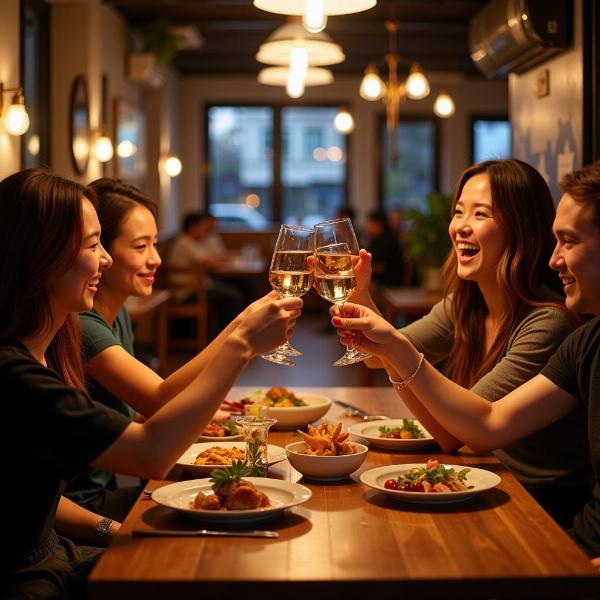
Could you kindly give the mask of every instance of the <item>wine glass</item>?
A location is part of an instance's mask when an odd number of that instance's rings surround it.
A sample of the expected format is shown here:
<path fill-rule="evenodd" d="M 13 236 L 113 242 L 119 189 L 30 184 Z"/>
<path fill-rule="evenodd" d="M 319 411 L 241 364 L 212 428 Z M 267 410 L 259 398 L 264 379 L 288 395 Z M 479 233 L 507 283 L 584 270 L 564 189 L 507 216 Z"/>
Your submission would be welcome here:
<path fill-rule="evenodd" d="M 269 280 L 272 287 L 281 298 L 302 296 L 311 289 L 312 280 L 313 229 L 304 227 L 284 224 L 280 228 L 271 263 L 269 275 Z M 289 343 L 285 342 L 272 353 L 261 355 L 266 360 L 288 366 L 295 366 L 294 362 L 286 356 L 302 356 L 300 352 L 291 347 Z"/>
<path fill-rule="evenodd" d="M 347 218 L 323 222 L 315 225 L 314 242 L 315 249 L 314 286 L 319 295 L 338 306 L 343 315 L 343 305 L 355 288 L 355 278 L 353 266 L 358 257 L 359 247 L 351 221 Z M 347 346 L 345 354 L 332 365 L 337 366 L 343 366 L 352 364 L 368 359 L 371 355 L 360 352 L 351 346 Z"/>

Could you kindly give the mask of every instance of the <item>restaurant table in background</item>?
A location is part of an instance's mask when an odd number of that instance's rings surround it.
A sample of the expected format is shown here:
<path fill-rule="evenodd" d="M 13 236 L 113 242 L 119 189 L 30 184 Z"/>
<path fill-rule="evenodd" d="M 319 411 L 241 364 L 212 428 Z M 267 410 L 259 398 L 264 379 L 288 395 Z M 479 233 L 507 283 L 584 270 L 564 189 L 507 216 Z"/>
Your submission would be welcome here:
<path fill-rule="evenodd" d="M 600 577 L 581 550 L 549 517 L 499 461 L 490 455 L 474 455 L 465 451 L 455 455 L 443 455 L 435 445 L 422 453 L 394 453 L 371 448 L 363 465 L 350 479 L 325 484 L 304 479 L 286 461 L 270 467 L 271 476 L 303 484 L 312 490 L 312 499 L 269 522 L 261 522 L 259 527 L 279 531 L 280 537 L 274 540 L 251 538 L 134 538 L 129 534 L 133 528 L 168 529 L 197 529 L 202 522 L 187 519 L 149 500 L 139 499 L 116 538 L 91 574 L 88 590 L 91 599 L 203 597 L 214 599 L 280 597 L 290 600 L 310 597 L 355 599 L 409 597 L 477 598 L 596 597 L 600 588 Z M 498 487 L 478 494 L 468 501 L 446 504 L 420 504 L 397 501 L 360 483 L 359 473 L 374 467 L 399 463 L 423 463 L 431 456 L 444 462 L 487 469 L 498 474 L 502 480 Z M 410 414 L 391 388 L 334 388 L 306 388 L 306 392 L 322 394 L 360 406 L 372 412 L 400 418 Z M 356 423 L 358 418 L 345 416 L 344 410 L 333 404 L 326 418 L 332 422 Z M 268 442 L 281 446 L 297 440 L 292 432 L 271 431 Z M 250 388 L 234 388 L 228 398 L 237 399 L 247 394 Z M 156 488 L 170 481 L 151 481 L 147 487 Z M 180 480 L 182 473 L 175 469 L 169 479 Z"/>
<path fill-rule="evenodd" d="M 380 295 L 383 302 L 383 309 L 385 318 L 391 323 L 395 323 L 396 317 L 402 314 L 406 319 L 407 323 L 412 321 L 428 313 L 434 305 L 442 299 L 443 295 L 441 291 L 431 291 L 418 287 L 385 287 L 381 289 Z"/>
<path fill-rule="evenodd" d="M 242 255 L 238 255 L 229 260 L 223 262 L 214 270 L 214 274 L 222 278 L 258 278 L 264 276 L 266 272 L 266 263 L 264 259 L 260 258 L 256 258 L 250 259 L 246 258 Z"/>
<path fill-rule="evenodd" d="M 125 304 L 127 310 L 133 324 L 141 323 L 152 316 L 156 316 L 154 332 L 158 364 L 156 369 L 158 373 L 162 374 L 166 366 L 167 352 L 167 330 L 166 305 L 171 297 L 171 292 L 164 289 L 162 290 L 156 290 L 149 296 L 143 297 L 129 296 Z"/>

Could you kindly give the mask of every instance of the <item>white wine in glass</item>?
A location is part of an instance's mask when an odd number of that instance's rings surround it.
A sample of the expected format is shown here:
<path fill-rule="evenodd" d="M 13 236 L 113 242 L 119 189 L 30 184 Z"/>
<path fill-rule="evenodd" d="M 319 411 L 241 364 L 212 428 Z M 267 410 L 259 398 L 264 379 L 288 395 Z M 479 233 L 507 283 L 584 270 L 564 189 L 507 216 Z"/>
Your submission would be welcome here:
<path fill-rule="evenodd" d="M 270 266 L 269 281 L 272 287 L 281 298 L 302 296 L 310 290 L 312 283 L 312 267 L 310 259 L 313 255 L 313 230 L 305 227 L 286 225 L 282 225 L 278 237 Z M 265 360 L 289 366 L 295 366 L 295 363 L 286 356 L 302 356 L 301 352 L 292 348 L 287 341 L 272 353 L 261 355 Z"/>
<path fill-rule="evenodd" d="M 355 279 L 353 264 L 357 258 L 359 250 L 358 244 L 350 219 L 339 219 L 337 220 L 320 223 L 315 226 L 315 248 L 314 287 L 319 295 L 340 307 L 340 314 L 343 314 L 342 306 L 355 289 Z M 348 346 L 344 355 L 334 363 L 334 366 L 343 366 L 360 362 L 371 356 L 360 352 L 353 347 Z"/>

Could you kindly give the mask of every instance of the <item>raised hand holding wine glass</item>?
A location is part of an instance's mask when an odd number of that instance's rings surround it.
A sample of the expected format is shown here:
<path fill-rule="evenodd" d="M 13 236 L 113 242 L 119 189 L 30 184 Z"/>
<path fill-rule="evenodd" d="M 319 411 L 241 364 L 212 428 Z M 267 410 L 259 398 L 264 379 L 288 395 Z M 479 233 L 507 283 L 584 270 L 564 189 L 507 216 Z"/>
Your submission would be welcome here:
<path fill-rule="evenodd" d="M 269 276 L 270 284 L 281 298 L 302 296 L 311 289 L 312 281 L 313 233 L 313 229 L 304 227 L 284 224 L 280 228 L 271 263 Z M 302 356 L 300 352 L 291 347 L 290 342 L 285 342 L 272 353 L 261 356 L 266 360 L 288 366 L 295 366 L 295 363 L 286 356 Z"/>
<path fill-rule="evenodd" d="M 319 295 L 338 306 L 342 315 L 344 303 L 352 293 L 356 284 L 353 266 L 358 259 L 359 246 L 350 218 L 323 222 L 315 225 L 314 241 L 315 253 L 314 276 L 314 286 Z M 337 366 L 343 366 L 352 364 L 368 359 L 370 355 L 358 351 L 351 346 L 347 346 L 345 354 L 332 365 Z"/>

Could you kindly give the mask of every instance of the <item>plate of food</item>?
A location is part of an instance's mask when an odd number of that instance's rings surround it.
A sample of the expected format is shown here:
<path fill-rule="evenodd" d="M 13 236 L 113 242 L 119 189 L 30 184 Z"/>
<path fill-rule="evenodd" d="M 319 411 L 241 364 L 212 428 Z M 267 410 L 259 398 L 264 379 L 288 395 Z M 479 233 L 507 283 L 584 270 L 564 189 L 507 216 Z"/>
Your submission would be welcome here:
<path fill-rule="evenodd" d="M 374 489 L 384 492 L 393 497 L 411 502 L 422 503 L 447 503 L 464 501 L 481 492 L 494 488 L 502 481 L 497 474 L 483 469 L 454 465 L 445 465 L 432 458 L 425 463 L 389 465 L 375 468 L 363 472 L 360 477 L 361 482 Z"/>
<path fill-rule="evenodd" d="M 272 429 L 293 429 L 304 426 L 314 422 L 326 414 L 330 407 L 332 402 L 329 397 L 307 393 L 300 391 L 292 391 L 284 387 L 272 387 L 265 392 L 261 389 L 257 389 L 250 395 L 235 402 L 226 402 L 223 406 L 228 410 L 237 410 L 245 414 L 273 417 L 278 420 Z"/>
<path fill-rule="evenodd" d="M 215 442 L 240 440 L 244 438 L 241 428 L 237 426 L 235 420 L 231 419 L 219 422 L 215 421 L 211 421 L 204 429 L 201 435 L 198 436 L 198 441 Z"/>
<path fill-rule="evenodd" d="M 155 490 L 152 494 L 152 499 L 158 504 L 173 509 L 194 519 L 217 522 L 240 523 L 254 522 L 270 518 L 287 509 L 305 502 L 313 495 L 309 489 L 299 484 L 287 481 L 258 477 L 248 477 L 244 475 L 246 467 L 243 463 L 237 462 L 231 467 L 217 470 L 211 478 L 184 481 L 164 486 Z"/>
<path fill-rule="evenodd" d="M 436 441 L 417 419 L 387 419 L 389 420 L 372 421 L 354 424 L 348 427 L 348 431 L 354 435 L 369 441 L 369 445 L 389 450 L 403 450 L 416 449 L 433 444 Z"/>
<path fill-rule="evenodd" d="M 234 461 L 244 461 L 246 457 L 246 442 L 237 442 L 228 441 L 219 443 L 210 442 L 196 443 L 191 445 L 188 449 L 175 463 L 186 471 L 198 475 L 210 475 L 212 470 L 221 467 L 231 466 Z M 286 459 L 286 452 L 284 448 L 274 445 L 268 444 L 267 457 L 269 465 L 282 461 Z"/>

